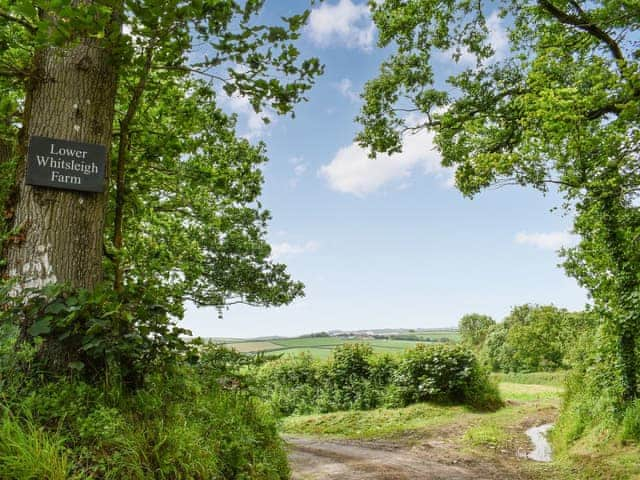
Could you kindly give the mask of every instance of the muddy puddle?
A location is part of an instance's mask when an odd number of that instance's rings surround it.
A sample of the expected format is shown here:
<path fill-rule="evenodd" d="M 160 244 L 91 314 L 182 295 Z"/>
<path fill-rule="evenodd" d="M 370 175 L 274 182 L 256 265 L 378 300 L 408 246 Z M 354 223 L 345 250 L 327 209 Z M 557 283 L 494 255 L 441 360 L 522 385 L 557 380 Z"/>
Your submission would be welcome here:
<path fill-rule="evenodd" d="M 552 448 L 547 438 L 547 434 L 554 424 L 545 424 L 540 426 L 530 428 L 526 432 L 526 434 L 530 439 L 534 446 L 534 449 L 526 454 L 526 458 L 534 461 L 543 462 L 552 462 Z"/>

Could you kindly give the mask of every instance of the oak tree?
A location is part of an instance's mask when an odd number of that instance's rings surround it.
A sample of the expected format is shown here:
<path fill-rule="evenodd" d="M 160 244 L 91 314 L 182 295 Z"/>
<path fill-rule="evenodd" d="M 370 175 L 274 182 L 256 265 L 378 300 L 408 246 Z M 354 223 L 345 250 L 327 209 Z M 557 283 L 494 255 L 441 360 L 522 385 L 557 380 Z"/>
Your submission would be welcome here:
<path fill-rule="evenodd" d="M 267 109 L 278 114 L 290 114 L 323 69 L 317 59 L 302 59 L 295 43 L 308 17 L 308 11 L 281 18 L 277 24 L 267 25 L 259 22 L 265 1 L 197 0 L 186 2 L 158 0 L 102 0 L 78 2 L 74 0 L 0 0 L 0 169 L 9 174 L 1 178 L 0 193 L 4 223 L 0 232 L 3 276 L 13 282 L 14 295 L 58 283 L 89 291 L 107 281 L 123 299 L 149 299 L 150 304 L 180 317 L 185 300 L 221 308 L 237 301 L 254 305 L 283 305 L 303 294 L 302 284 L 291 279 L 284 266 L 273 261 L 265 236 L 269 214 L 259 203 L 262 179 L 259 167 L 266 159 L 263 145 L 253 145 L 236 135 L 234 118 L 219 109 L 222 95 L 245 96 L 257 113 Z M 90 193 L 37 187 L 25 184 L 26 153 L 30 138 L 35 135 L 107 146 L 109 152 L 104 193 Z M 140 326 L 136 320 L 123 314 L 115 331 L 121 338 Z M 52 331 L 49 325 L 38 324 L 37 333 Z M 33 325 L 24 324 L 23 336 L 34 332 Z M 65 362 L 77 345 L 67 344 Z"/>
<path fill-rule="evenodd" d="M 365 101 L 359 118 L 363 128 L 357 139 L 374 153 L 401 151 L 403 135 L 421 129 L 434 130 L 443 165 L 455 168 L 456 186 L 469 197 L 487 187 L 507 184 L 530 185 L 544 192 L 553 185 L 564 196 L 566 210 L 575 215 L 574 231 L 582 238 L 578 246 L 565 252 L 567 271 L 589 290 L 611 336 L 617 344 L 621 397 L 627 401 L 638 397 L 638 333 L 640 329 L 640 214 L 638 204 L 640 165 L 640 49 L 637 32 L 640 25 L 640 3 L 628 0 L 582 2 L 574 0 L 507 0 L 490 2 L 415 0 L 370 2 L 381 47 L 391 47 L 392 53 L 382 64 L 378 76 L 367 83 L 363 96 Z M 507 47 L 497 51 L 490 41 L 502 32 Z M 443 76 L 443 60 L 453 67 Z"/>

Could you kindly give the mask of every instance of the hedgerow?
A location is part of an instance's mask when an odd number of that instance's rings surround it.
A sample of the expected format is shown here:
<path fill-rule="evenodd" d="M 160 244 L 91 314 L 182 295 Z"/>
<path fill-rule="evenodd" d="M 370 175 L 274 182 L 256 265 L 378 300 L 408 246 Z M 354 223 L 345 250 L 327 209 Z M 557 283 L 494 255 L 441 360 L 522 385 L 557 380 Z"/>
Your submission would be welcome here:
<path fill-rule="evenodd" d="M 279 480 L 289 478 L 286 454 L 276 428 L 276 417 L 271 407 L 256 397 L 243 370 L 255 360 L 213 347 L 189 345 L 176 333 L 159 338 L 148 331 L 149 327 L 166 328 L 161 312 L 84 299 L 76 300 L 64 291 L 54 293 L 51 299 L 36 296 L 21 307 L 25 314 L 36 310 L 40 322 L 48 322 L 22 341 L 17 341 L 20 334 L 18 308 L 0 311 L 0 478 L 16 480 L 46 479 L 209 480 Z M 49 369 L 36 348 L 53 337 L 79 344 L 79 355 L 57 375 Z M 117 332 L 113 325 L 124 318 L 128 321 L 128 337 L 116 346 L 112 344 Z M 64 334 L 65 322 L 70 322 L 69 334 Z"/>
<path fill-rule="evenodd" d="M 308 354 L 282 358 L 276 361 L 267 363 L 258 370 L 256 377 L 259 392 L 281 415 L 330 412 L 340 410 L 364 410 L 385 406 L 397 407 L 419 402 L 431 401 L 445 403 L 465 404 L 477 409 L 495 409 L 500 407 L 501 401 L 497 389 L 471 352 L 460 346 L 452 345 L 426 345 L 420 344 L 396 357 L 374 354 L 369 345 L 356 343 L 337 346 L 328 361 L 315 360 Z"/>

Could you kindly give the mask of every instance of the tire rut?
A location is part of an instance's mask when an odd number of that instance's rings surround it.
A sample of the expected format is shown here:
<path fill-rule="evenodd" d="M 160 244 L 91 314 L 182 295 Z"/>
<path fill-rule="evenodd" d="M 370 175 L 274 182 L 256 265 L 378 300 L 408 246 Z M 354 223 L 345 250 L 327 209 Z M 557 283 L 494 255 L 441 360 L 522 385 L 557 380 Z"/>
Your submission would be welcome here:
<path fill-rule="evenodd" d="M 504 479 L 513 480 L 526 478 L 521 476 L 509 465 L 466 456 L 455 445 L 444 442 L 435 442 L 412 447 L 406 445 L 387 442 L 364 442 L 316 439 L 301 437 L 285 437 L 289 448 L 289 458 L 293 473 L 292 480 L 491 480 Z"/>

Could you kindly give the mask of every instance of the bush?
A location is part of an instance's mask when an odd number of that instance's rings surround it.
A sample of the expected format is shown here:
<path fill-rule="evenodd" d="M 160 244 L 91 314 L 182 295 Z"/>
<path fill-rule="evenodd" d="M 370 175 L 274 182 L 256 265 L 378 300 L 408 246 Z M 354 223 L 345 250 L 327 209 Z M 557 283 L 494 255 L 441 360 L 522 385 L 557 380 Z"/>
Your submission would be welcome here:
<path fill-rule="evenodd" d="M 501 403 L 497 389 L 491 382 L 487 373 L 480 366 L 473 353 L 460 346 L 448 346 L 444 345 L 430 346 L 419 344 L 413 349 L 406 352 L 401 359 L 393 377 L 393 384 L 396 390 L 396 398 L 403 407 L 413 403 L 428 401 L 463 403 L 482 409 L 494 409 L 499 407 Z"/>
<path fill-rule="evenodd" d="M 194 353 L 183 337 L 191 332 L 177 326 L 175 321 L 164 307 L 156 303 L 153 292 L 133 286 L 123 293 L 114 292 L 109 283 L 101 284 L 92 291 L 74 288 L 63 284 L 52 284 L 39 289 L 24 289 L 19 296 L 9 296 L 10 284 L 3 281 L 0 285 L 0 296 L 7 298 L 0 311 L 0 323 L 20 328 L 20 347 L 35 347 L 37 351 L 30 362 L 35 371 L 51 376 L 73 376 L 95 384 L 101 383 L 106 373 L 119 377 L 119 381 L 133 391 L 143 383 L 146 375 L 163 369 L 165 365 L 188 359 Z"/>
<path fill-rule="evenodd" d="M 626 410 L 622 422 L 621 436 L 624 441 L 640 442 L 640 400 L 635 400 Z"/>
<path fill-rule="evenodd" d="M 595 321 L 591 313 L 584 312 L 574 313 L 553 306 L 523 305 L 514 308 L 502 323 L 494 325 L 489 329 L 481 349 L 481 360 L 494 371 L 516 372 L 552 371 L 569 368 L 576 359 L 571 357 L 571 353 L 576 337 L 586 330 L 592 330 Z"/>
<path fill-rule="evenodd" d="M 619 368 L 616 364 L 616 338 L 608 334 L 599 327 L 585 333 L 576 339 L 571 356 L 579 359 L 567 376 L 564 399 L 558 421 L 552 432 L 554 446 L 558 452 L 568 451 L 577 440 L 588 438 L 596 444 L 609 442 L 617 438 L 627 441 L 638 441 L 639 412 L 638 403 L 626 404 L 622 399 L 623 387 L 619 376 L 611 374 Z"/>
<path fill-rule="evenodd" d="M 118 383 L 91 385 L 79 379 L 62 378 L 54 381 L 33 380 L 23 385 L 14 385 L 19 376 L 5 376 L 10 384 L 1 397 L 7 411 L 0 427 L 0 478 L 14 479 L 92 479 L 195 479 L 230 478 L 248 480 L 278 480 L 288 478 L 289 474 L 284 447 L 278 435 L 274 412 L 245 389 L 238 387 L 229 388 L 208 377 L 209 369 L 183 363 L 146 376 L 144 385 L 133 392 Z"/>
<path fill-rule="evenodd" d="M 280 415 L 301 414 L 310 413 L 317 410 L 317 402 L 321 394 L 320 377 L 320 365 L 306 352 L 293 357 L 284 357 L 280 359 L 266 364 L 257 371 L 256 381 L 263 397 L 271 403 L 274 408 Z"/>
<path fill-rule="evenodd" d="M 323 386 L 328 405 L 328 410 L 365 410 L 377 407 L 380 403 L 380 390 L 385 388 L 387 384 L 377 384 L 373 381 L 371 362 L 373 351 L 370 345 L 355 343 L 351 344 L 347 343 L 342 345 L 335 347 L 325 369 L 326 375 L 323 375 Z"/>
<path fill-rule="evenodd" d="M 258 389 L 281 415 L 331 412 L 338 410 L 365 410 L 384 406 L 404 406 L 421 401 L 434 401 L 463 403 L 479 409 L 496 409 L 501 403 L 497 389 L 471 352 L 459 346 L 438 345 L 434 346 L 420 345 L 396 358 L 386 355 L 375 355 L 368 344 L 346 344 L 336 348 L 327 362 L 314 361 L 308 354 L 283 358 L 265 365 L 257 372 Z"/>

